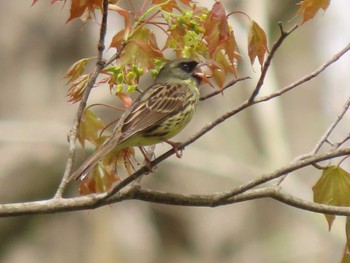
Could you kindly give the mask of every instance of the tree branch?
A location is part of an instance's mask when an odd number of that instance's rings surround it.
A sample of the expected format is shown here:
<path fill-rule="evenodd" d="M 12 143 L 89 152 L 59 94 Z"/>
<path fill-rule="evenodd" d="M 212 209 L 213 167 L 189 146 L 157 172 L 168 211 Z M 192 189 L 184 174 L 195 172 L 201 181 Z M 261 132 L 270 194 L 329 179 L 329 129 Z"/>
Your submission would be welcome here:
<path fill-rule="evenodd" d="M 272 60 L 276 52 L 286 38 L 287 37 L 294 31 L 298 28 L 298 25 L 294 26 L 289 32 L 284 31 L 283 27 L 281 22 L 278 23 L 280 29 L 280 33 L 281 33 L 279 38 L 274 44 L 269 55 L 266 60 L 261 70 L 261 74 L 256 86 L 248 100 L 249 102 L 253 102 L 257 95 L 258 95 L 263 84 L 268 70 L 270 66 Z"/>
<path fill-rule="evenodd" d="M 312 151 L 311 151 L 310 155 L 316 154 L 327 140 L 328 140 L 330 135 L 344 116 L 348 110 L 350 106 L 350 96 L 345 103 L 342 109 L 337 116 L 336 120 L 335 120 L 327 130 L 320 140 L 316 145 Z"/>
<path fill-rule="evenodd" d="M 261 97 L 251 101 L 249 99 L 244 102 L 232 110 L 227 112 L 212 122 L 203 127 L 202 129 L 180 145 L 178 148 L 180 150 L 191 144 L 214 128 L 223 122 L 227 119 L 237 114 L 243 110 L 249 107 L 259 103 L 267 101 L 283 94 L 293 89 L 310 80 L 318 75 L 335 62 L 342 56 L 350 49 L 350 44 L 335 55 L 318 69 L 312 73 L 307 75 L 301 79 L 277 91 L 266 96 Z M 106 194 L 102 199 L 108 199 L 116 193 L 140 177 L 147 172 L 148 172 L 148 168 L 142 167 L 132 175 L 123 180 L 108 192 Z M 163 161 L 175 153 L 176 152 L 172 148 L 151 162 L 152 166 L 156 165 Z"/>
<path fill-rule="evenodd" d="M 338 215 L 350 215 L 350 207 L 340 207 L 318 204 L 300 199 L 289 194 L 283 191 L 278 187 L 274 186 L 258 189 L 250 189 L 256 186 L 290 172 L 297 170 L 313 163 L 322 161 L 328 159 L 343 156 L 350 154 L 350 148 L 345 148 L 318 155 L 302 160 L 297 161 L 289 165 L 282 167 L 271 173 L 260 176 L 244 185 L 237 187 L 230 191 L 221 193 L 204 195 L 185 195 L 173 193 L 165 193 L 157 191 L 143 189 L 139 187 L 132 187 L 126 190 L 117 193 L 105 200 L 105 194 L 97 194 L 79 197 L 69 198 L 56 197 L 49 200 L 28 202 L 9 204 L 0 204 L 0 217 L 4 217 L 65 212 L 89 209 L 94 209 L 106 205 L 134 199 L 150 202 L 172 205 L 213 207 L 231 204 L 254 199 L 270 197 L 286 204 L 306 210 L 320 213 L 324 213 Z"/>
<path fill-rule="evenodd" d="M 349 44 L 337 53 L 329 60 L 316 70 L 310 74 L 309 74 L 297 81 L 277 91 L 266 96 L 261 97 L 255 100 L 256 103 L 261 103 L 259 102 L 267 101 L 271 99 L 281 95 L 306 82 L 316 77 L 331 65 L 334 63 L 350 50 L 350 43 L 347 43 Z"/>
<path fill-rule="evenodd" d="M 248 79 L 250 79 L 250 77 L 242 77 L 244 78 L 239 78 L 231 81 L 228 83 L 222 88 L 213 92 L 208 94 L 201 97 L 199 98 L 201 99 L 198 100 L 203 101 L 216 95 L 221 93 L 228 88 L 233 86 L 238 82 Z"/>
<path fill-rule="evenodd" d="M 97 60 L 94 71 L 89 80 L 83 94 L 73 123 L 73 127 L 69 133 L 68 137 L 69 145 L 69 149 L 68 158 L 63 177 L 57 190 L 55 194 L 55 198 L 63 197 L 62 196 L 65 188 L 68 182 L 67 179 L 69 178 L 74 162 L 76 146 L 77 134 L 79 125 L 90 93 L 95 83 L 97 78 L 104 66 L 103 58 L 103 54 L 105 47 L 105 37 L 107 29 L 108 4 L 108 0 L 103 0 L 102 21 L 100 29 L 100 35 L 97 50 L 98 48 L 98 53 Z"/>

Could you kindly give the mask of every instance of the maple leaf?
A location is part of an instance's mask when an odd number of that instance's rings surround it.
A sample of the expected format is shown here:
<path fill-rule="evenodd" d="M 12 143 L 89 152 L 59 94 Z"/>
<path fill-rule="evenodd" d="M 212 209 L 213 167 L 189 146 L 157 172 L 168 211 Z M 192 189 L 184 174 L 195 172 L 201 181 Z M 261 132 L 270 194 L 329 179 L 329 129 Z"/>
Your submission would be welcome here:
<path fill-rule="evenodd" d="M 88 108 L 84 111 L 84 112 L 81 120 L 79 125 L 78 138 L 79 141 L 84 148 L 86 139 L 95 145 L 99 145 L 104 138 L 101 138 L 99 131 L 103 130 L 105 126 L 105 125 L 101 119 L 92 111 Z"/>
<path fill-rule="evenodd" d="M 330 166 L 324 170 L 321 177 L 318 181 L 313 187 L 314 199 L 315 202 L 318 203 L 337 206 L 350 206 L 350 174 L 346 171 L 340 167 L 334 166 Z M 325 214 L 325 216 L 329 226 L 329 230 L 331 229 L 335 216 L 333 215 Z"/>
<path fill-rule="evenodd" d="M 86 15 L 87 19 L 91 18 L 90 17 L 90 14 L 97 8 L 103 9 L 102 8 L 102 6 L 103 0 L 71 0 L 70 15 L 70 16 L 67 21 L 67 23 L 72 20 Z"/>
<path fill-rule="evenodd" d="M 117 92 L 116 94 L 119 98 L 124 106 L 127 108 L 128 108 L 132 105 L 132 101 L 133 102 L 131 98 L 127 93 L 121 92 Z"/>
<path fill-rule="evenodd" d="M 87 64 L 90 59 L 91 58 L 85 58 L 80 60 L 79 60 L 72 65 L 68 70 L 64 76 L 64 78 L 69 78 L 68 83 L 69 83 L 77 79 L 82 73 L 85 69 Z"/>
<path fill-rule="evenodd" d="M 219 66 L 226 72 L 229 72 L 236 75 L 236 71 L 237 61 L 240 57 L 234 35 L 233 30 L 230 30 L 227 20 L 227 18 L 224 6 L 219 1 L 214 4 L 212 9 L 209 13 L 204 23 L 205 32 L 204 34 L 204 38 L 207 43 L 208 51 L 209 49 L 210 58 L 214 59 Z M 223 83 L 223 79 L 218 79 L 218 83 Z"/>
<path fill-rule="evenodd" d="M 120 181 L 121 179 L 115 167 L 123 167 L 130 176 L 134 171 L 131 161 L 131 157 L 135 155 L 134 148 L 125 148 L 117 152 L 112 151 L 103 158 L 92 170 L 83 181 L 79 184 L 79 191 L 81 195 L 91 194 L 92 193 L 105 192 L 111 189 L 114 183 Z"/>
<path fill-rule="evenodd" d="M 131 29 L 131 21 L 130 12 L 116 5 L 113 5 L 109 4 L 108 9 L 111 10 L 118 12 L 124 19 L 124 23 L 125 23 L 123 31 L 123 39 L 125 40 L 127 39 Z M 116 46 L 119 47 L 119 46 L 120 45 Z"/>
<path fill-rule="evenodd" d="M 156 40 L 155 36 L 152 31 L 144 27 L 140 27 L 130 35 L 122 52 L 117 62 L 121 65 L 138 65 L 141 69 L 146 71 L 153 66 L 152 60 L 156 59 L 162 60 L 164 59 L 163 55 L 158 46 Z M 122 30 L 113 37 L 110 47 L 119 48 L 124 39 L 125 30 Z"/>
<path fill-rule="evenodd" d="M 256 57 L 259 57 L 258 58 L 260 65 L 262 65 L 264 61 L 264 57 L 267 51 L 268 51 L 267 42 L 267 38 L 266 34 L 262 28 L 253 20 L 251 20 L 250 23 L 248 38 L 248 52 L 251 63 L 252 65 L 254 62 Z"/>
<path fill-rule="evenodd" d="M 204 26 L 206 30 L 205 31 L 204 38 L 208 45 L 209 53 L 213 53 L 221 43 L 227 41 L 229 37 L 229 28 L 226 17 L 226 13 L 224 7 L 220 2 L 216 2 L 213 6 L 212 10 L 209 13 L 205 22 Z"/>
<path fill-rule="evenodd" d="M 68 90 L 67 95 L 69 98 L 69 102 L 75 103 L 81 100 L 81 98 L 86 88 L 91 74 L 84 74 L 79 77 L 73 82 Z"/>
<path fill-rule="evenodd" d="M 302 19 L 301 25 L 302 24 L 309 20 L 313 18 L 320 9 L 323 9 L 324 11 L 328 8 L 330 4 L 330 0 L 304 0 L 299 3 L 300 6 L 296 13 L 296 16 L 300 16 L 304 17 Z"/>

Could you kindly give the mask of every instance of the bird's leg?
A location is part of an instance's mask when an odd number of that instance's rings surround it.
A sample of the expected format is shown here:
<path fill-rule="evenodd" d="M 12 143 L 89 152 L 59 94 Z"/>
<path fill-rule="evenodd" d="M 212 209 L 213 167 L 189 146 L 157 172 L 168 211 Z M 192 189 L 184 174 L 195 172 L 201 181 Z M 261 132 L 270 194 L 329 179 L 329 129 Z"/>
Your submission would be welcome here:
<path fill-rule="evenodd" d="M 149 158 L 148 154 L 144 148 L 140 146 L 139 148 L 141 152 L 144 157 L 144 162 L 146 166 L 150 172 L 154 172 L 155 168 L 154 170 L 155 166 L 154 168 L 151 163 L 151 159 Z"/>
<path fill-rule="evenodd" d="M 174 150 L 177 157 L 180 158 L 181 158 L 183 154 L 183 150 L 178 148 L 180 147 L 179 146 L 183 145 L 182 144 L 181 142 L 173 142 L 166 139 L 163 141 L 167 143 L 170 145 L 171 145 Z"/>

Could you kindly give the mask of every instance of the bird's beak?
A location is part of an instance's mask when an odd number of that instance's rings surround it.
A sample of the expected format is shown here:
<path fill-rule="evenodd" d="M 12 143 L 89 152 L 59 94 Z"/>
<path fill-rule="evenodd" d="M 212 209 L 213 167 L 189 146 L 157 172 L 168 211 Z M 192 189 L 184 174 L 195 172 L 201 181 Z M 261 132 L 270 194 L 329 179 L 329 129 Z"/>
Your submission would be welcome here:
<path fill-rule="evenodd" d="M 199 62 L 197 66 L 196 65 L 195 73 L 194 71 L 193 76 L 201 80 L 204 78 L 205 78 L 205 74 L 203 72 L 199 71 L 200 68 L 208 64 L 209 63 L 202 61 L 204 62 Z"/>

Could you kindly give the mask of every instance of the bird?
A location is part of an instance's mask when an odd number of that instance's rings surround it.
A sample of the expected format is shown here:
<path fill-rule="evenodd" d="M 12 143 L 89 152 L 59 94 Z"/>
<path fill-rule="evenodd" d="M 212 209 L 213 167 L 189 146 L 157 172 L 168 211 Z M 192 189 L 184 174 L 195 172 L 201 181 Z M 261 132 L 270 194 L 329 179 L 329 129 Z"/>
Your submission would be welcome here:
<path fill-rule="evenodd" d="M 177 156 L 182 157 L 177 148 L 179 143 L 168 141 L 173 137 L 183 130 L 192 118 L 199 100 L 200 94 L 198 88 L 204 75 L 197 70 L 206 63 L 197 61 L 189 58 L 179 58 L 167 62 L 160 70 L 156 77 L 154 82 L 137 97 L 134 102 L 124 113 L 119 120 L 109 138 L 68 178 L 68 182 L 75 180 L 83 180 L 91 171 L 102 158 L 112 151 L 118 151 L 128 147 L 153 145 L 158 143 L 165 142 L 171 145 L 174 149 Z"/>

